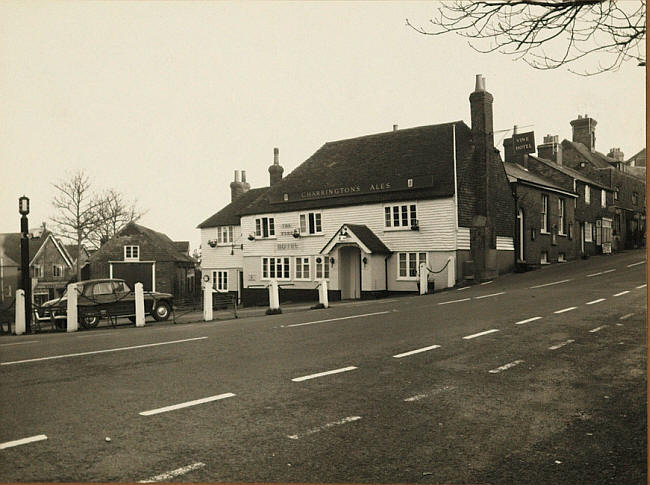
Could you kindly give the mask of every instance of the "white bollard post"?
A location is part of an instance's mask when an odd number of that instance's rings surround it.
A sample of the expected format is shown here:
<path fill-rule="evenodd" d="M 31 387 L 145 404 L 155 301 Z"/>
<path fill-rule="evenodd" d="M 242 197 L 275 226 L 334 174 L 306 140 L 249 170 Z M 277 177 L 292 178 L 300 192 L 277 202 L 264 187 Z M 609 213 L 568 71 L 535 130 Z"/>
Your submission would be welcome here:
<path fill-rule="evenodd" d="M 139 282 L 135 284 L 135 313 L 136 317 L 135 326 L 138 327 L 145 327 L 144 299 L 143 284 Z"/>
<path fill-rule="evenodd" d="M 324 279 L 320 281 L 319 292 L 319 303 L 323 305 L 323 308 L 328 308 L 328 284 L 327 280 Z"/>
<path fill-rule="evenodd" d="M 426 263 L 420 263 L 419 272 L 420 291 L 420 295 L 426 294 L 428 290 L 428 271 L 426 267 Z"/>
<path fill-rule="evenodd" d="M 269 287 L 269 307 L 271 311 L 277 311 L 279 308 L 279 293 L 277 280 L 271 280 Z"/>
<path fill-rule="evenodd" d="M 212 297 L 213 291 L 212 287 L 209 284 L 205 284 L 203 288 L 203 317 L 204 321 L 213 321 L 213 301 Z"/>
<path fill-rule="evenodd" d="M 21 289 L 16 290 L 15 307 L 15 334 L 20 335 L 24 334 L 26 330 L 25 309 L 25 292 Z"/>
<path fill-rule="evenodd" d="M 78 330 L 78 295 L 77 286 L 74 284 L 69 284 L 67 288 L 67 332 L 74 332 Z"/>
<path fill-rule="evenodd" d="M 449 258 L 449 262 L 447 268 L 447 277 L 448 281 L 447 286 L 448 288 L 452 288 L 455 286 L 456 282 L 456 265 L 455 258 L 456 257 L 452 256 Z"/>

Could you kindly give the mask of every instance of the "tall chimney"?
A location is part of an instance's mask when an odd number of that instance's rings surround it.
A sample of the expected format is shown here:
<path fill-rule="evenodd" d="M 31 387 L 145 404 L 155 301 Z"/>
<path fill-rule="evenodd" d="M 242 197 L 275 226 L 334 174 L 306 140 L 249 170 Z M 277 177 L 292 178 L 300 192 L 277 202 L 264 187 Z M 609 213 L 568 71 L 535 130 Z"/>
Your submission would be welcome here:
<path fill-rule="evenodd" d="M 398 130 L 398 126 L 397 124 L 393 124 L 393 131 L 397 131 Z"/>
<path fill-rule="evenodd" d="M 239 170 L 234 170 L 234 181 L 230 183 L 231 195 L 231 202 L 235 200 L 239 197 L 245 192 L 244 185 L 240 179 L 240 174 Z"/>
<path fill-rule="evenodd" d="M 559 135 L 552 135 L 548 134 L 543 139 L 544 143 L 537 146 L 537 152 L 539 157 L 545 159 L 550 160 L 562 166 L 562 146 L 559 142 Z"/>
<path fill-rule="evenodd" d="M 270 187 L 281 181 L 284 169 L 279 163 L 279 148 L 275 147 L 274 150 L 274 160 L 273 164 L 268 169 L 270 176 Z"/>
<path fill-rule="evenodd" d="M 586 113 L 585 116 L 578 115 L 577 119 L 573 120 L 570 122 L 573 132 L 572 141 L 581 143 L 591 151 L 595 151 L 595 129 L 597 122 L 592 117 L 591 119 Z"/>
<path fill-rule="evenodd" d="M 243 186 L 243 192 L 247 192 L 250 188 L 250 184 L 246 181 L 246 172 L 247 171 L 243 170 L 241 172 L 241 182 Z"/>
<path fill-rule="evenodd" d="M 471 107 L 471 124 L 472 138 L 474 146 L 474 172 L 478 180 L 484 181 L 485 186 L 480 192 L 478 199 L 477 213 L 487 216 L 488 194 L 488 171 L 489 163 L 494 151 L 493 114 L 492 108 L 493 102 L 493 97 L 485 88 L 485 78 L 479 74 L 476 77 L 476 84 L 475 91 L 471 93 L 469 98 Z"/>

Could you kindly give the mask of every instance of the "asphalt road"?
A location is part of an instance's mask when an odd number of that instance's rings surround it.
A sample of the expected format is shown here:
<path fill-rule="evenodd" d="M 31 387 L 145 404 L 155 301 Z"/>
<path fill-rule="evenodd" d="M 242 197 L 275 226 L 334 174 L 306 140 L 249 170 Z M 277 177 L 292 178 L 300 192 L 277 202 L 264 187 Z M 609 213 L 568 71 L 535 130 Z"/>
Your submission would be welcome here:
<path fill-rule="evenodd" d="M 531 273 L 506 275 L 490 283 L 423 296 L 413 296 L 334 306 L 328 309 L 206 323 L 111 329 L 73 334 L 30 335 L 0 338 L 0 477 L 2 481 L 364 482 L 550 484 L 646 483 L 647 407 L 646 266 L 642 250 L 548 267 Z"/>

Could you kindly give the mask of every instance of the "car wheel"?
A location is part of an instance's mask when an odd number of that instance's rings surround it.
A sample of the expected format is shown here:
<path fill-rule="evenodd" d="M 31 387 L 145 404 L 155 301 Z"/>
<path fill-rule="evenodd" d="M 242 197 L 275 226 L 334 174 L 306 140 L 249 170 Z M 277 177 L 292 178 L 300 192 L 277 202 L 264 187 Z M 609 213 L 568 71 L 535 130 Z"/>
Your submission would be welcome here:
<path fill-rule="evenodd" d="M 89 329 L 97 327 L 98 324 L 100 320 L 99 316 L 95 315 L 86 315 L 80 314 L 79 317 L 79 322 L 83 328 Z"/>
<path fill-rule="evenodd" d="M 168 302 L 163 301 L 159 301 L 156 305 L 152 311 L 152 315 L 156 321 L 163 321 L 168 319 L 171 312 L 171 308 Z"/>

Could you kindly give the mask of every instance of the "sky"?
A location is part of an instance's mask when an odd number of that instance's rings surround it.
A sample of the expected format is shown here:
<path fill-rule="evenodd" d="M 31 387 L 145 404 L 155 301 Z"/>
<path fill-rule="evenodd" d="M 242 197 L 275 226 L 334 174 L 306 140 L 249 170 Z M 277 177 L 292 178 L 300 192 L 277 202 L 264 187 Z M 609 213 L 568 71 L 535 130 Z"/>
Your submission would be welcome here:
<path fill-rule="evenodd" d="M 547 133 L 571 140 L 570 120 L 586 114 L 597 120 L 596 149 L 605 153 L 619 146 L 627 159 L 645 146 L 645 69 L 628 62 L 619 71 L 583 78 L 566 70 L 538 71 L 503 54 L 477 54 L 460 36 L 422 36 L 406 26 L 405 18 L 422 25 L 435 14 L 436 2 L 138 2 L 0 2 L 0 232 L 19 232 L 18 197 L 25 194 L 31 199 L 30 227 L 36 227 L 53 216 L 54 184 L 83 168 L 97 192 L 113 187 L 147 211 L 140 223 L 177 240 L 189 240 L 193 249 L 199 246 L 200 232 L 196 226 L 230 202 L 230 187 L 234 170 L 245 170 L 251 187 L 268 186 L 274 146 L 280 149 L 280 162 L 287 175 L 326 142 L 392 130 L 393 123 L 405 128 L 461 120 L 470 125 L 469 94 L 474 90 L 475 74 L 483 74 L 494 99 L 495 141 L 499 149 L 514 124 L 534 133 L 538 145 Z"/>

